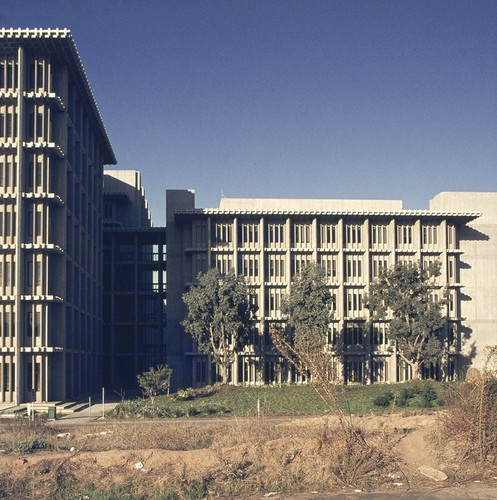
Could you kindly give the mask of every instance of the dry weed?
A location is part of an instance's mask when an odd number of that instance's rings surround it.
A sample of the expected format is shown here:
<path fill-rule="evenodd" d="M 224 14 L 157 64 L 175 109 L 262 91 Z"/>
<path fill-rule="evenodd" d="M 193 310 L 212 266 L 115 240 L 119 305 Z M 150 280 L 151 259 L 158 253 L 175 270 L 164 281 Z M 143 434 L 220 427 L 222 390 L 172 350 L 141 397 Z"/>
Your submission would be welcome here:
<path fill-rule="evenodd" d="M 466 381 L 450 388 L 446 400 L 447 410 L 440 425 L 439 442 L 446 455 L 451 457 L 455 463 L 464 464 L 464 468 L 460 468 L 458 474 L 470 474 L 479 468 L 484 463 L 495 463 L 497 456 L 497 371 L 495 365 L 497 358 L 497 347 L 487 348 L 487 360 L 482 370 L 472 370 Z"/>

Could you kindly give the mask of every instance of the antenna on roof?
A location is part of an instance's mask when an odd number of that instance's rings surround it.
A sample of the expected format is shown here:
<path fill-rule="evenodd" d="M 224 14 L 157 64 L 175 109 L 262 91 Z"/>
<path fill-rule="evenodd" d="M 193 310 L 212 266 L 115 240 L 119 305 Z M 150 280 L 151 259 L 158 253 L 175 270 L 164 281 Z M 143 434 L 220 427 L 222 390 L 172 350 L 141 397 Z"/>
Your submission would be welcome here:
<path fill-rule="evenodd" d="M 221 190 L 221 198 L 225 198 L 224 192 L 225 191 Z"/>

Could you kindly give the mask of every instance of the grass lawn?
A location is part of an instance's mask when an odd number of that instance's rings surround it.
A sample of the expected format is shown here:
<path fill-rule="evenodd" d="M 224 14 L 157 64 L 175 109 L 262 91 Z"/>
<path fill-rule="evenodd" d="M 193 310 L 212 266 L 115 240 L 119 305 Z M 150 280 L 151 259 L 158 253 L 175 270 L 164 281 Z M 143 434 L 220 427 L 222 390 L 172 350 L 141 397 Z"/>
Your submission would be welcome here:
<path fill-rule="evenodd" d="M 127 418 L 140 417 L 156 417 L 211 416 L 256 417 L 259 407 L 261 416 L 302 416 L 321 415 L 333 412 L 329 405 L 313 387 L 305 385 L 275 385 L 254 387 L 250 386 L 217 386 L 200 389 L 188 389 L 169 396 L 157 397 L 153 406 L 148 400 L 139 399 L 122 402 L 111 415 Z M 378 384 L 366 386 L 358 385 L 340 386 L 336 388 L 341 407 L 345 412 L 359 415 L 363 414 L 410 410 L 431 406 L 436 408 L 443 406 L 443 402 L 446 385 L 430 381 L 388 385 Z"/>

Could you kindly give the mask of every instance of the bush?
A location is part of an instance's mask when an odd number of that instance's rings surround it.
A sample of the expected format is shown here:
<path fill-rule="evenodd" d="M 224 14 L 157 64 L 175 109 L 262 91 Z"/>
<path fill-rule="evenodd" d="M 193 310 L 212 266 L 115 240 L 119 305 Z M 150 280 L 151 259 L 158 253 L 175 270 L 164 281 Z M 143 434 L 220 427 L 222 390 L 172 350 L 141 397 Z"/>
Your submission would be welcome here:
<path fill-rule="evenodd" d="M 438 399 L 438 396 L 435 390 L 431 384 L 426 384 L 423 388 L 420 393 L 421 398 L 423 407 L 425 408 L 429 408 L 433 407 L 433 403 Z"/>
<path fill-rule="evenodd" d="M 380 407 L 388 407 L 392 402 L 394 398 L 394 393 L 390 390 L 380 395 L 379 395 L 373 400 L 373 404 Z"/>
<path fill-rule="evenodd" d="M 486 362 L 482 370 L 470 369 L 465 382 L 451 386 L 447 392 L 446 397 L 447 412 L 442 422 L 440 437 L 440 445 L 448 444 L 452 453 L 456 449 L 460 455 L 457 460 L 465 465 L 466 474 L 470 462 L 480 470 L 483 463 L 495 463 L 497 453 L 497 346 L 486 347 L 487 355 Z"/>

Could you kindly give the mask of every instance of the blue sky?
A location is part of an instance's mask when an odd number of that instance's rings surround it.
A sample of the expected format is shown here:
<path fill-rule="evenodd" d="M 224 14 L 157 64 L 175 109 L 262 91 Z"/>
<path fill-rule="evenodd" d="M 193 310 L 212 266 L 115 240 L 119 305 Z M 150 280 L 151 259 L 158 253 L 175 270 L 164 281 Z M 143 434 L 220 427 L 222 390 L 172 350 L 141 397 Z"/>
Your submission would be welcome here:
<path fill-rule="evenodd" d="M 496 191 L 497 185 L 497 1 L 491 0 L 326 0 L 198 0 L 1 0 L 0 25 L 7 27 L 67 27 L 72 30 L 118 161 L 118 168 L 140 169 L 155 224 L 165 224 L 165 189 L 196 188 L 198 206 L 217 206 L 222 192 L 226 197 L 270 197 L 403 199 L 405 208 L 427 208 L 428 200 L 440 191 Z"/>

